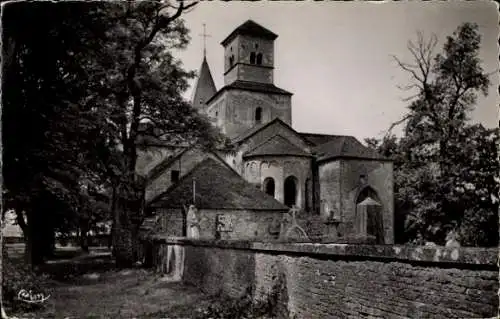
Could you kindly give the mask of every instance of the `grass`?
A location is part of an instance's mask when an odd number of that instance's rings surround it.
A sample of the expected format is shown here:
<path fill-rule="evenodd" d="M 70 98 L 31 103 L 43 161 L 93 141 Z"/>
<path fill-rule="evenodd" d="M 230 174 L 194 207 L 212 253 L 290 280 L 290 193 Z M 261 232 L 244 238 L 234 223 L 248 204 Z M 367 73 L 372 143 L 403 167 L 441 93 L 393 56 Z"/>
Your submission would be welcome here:
<path fill-rule="evenodd" d="M 138 268 L 122 270 L 115 270 L 109 251 L 93 249 L 90 254 L 83 254 L 77 251 L 63 250 L 57 252 L 55 259 L 48 262 L 41 270 L 48 275 L 49 279 L 44 289 L 52 295 L 45 303 L 29 312 L 13 312 L 7 308 L 8 315 L 20 318 L 156 318 L 161 314 L 161 318 L 191 318 L 195 315 L 196 309 L 207 307 L 213 302 L 212 298 L 199 292 L 196 288 L 184 286 L 178 283 L 163 282 L 160 275 L 151 271 Z M 23 258 L 18 258 L 16 262 L 21 262 Z"/>

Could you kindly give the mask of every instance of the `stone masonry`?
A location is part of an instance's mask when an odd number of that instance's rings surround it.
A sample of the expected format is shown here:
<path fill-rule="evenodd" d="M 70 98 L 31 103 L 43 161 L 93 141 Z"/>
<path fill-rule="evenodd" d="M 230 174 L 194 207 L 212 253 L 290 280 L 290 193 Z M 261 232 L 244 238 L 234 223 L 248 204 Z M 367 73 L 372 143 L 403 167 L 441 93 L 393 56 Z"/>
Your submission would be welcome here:
<path fill-rule="evenodd" d="M 272 291 L 278 291 L 281 302 L 278 306 L 286 310 L 280 318 L 483 318 L 495 316 L 498 310 L 498 268 L 496 264 L 497 253 L 496 249 L 389 246 L 261 243 L 239 242 L 218 242 L 179 240 L 157 237 L 155 241 L 157 247 L 171 243 L 184 245 L 186 253 L 184 280 L 210 293 L 222 293 L 236 298 L 250 292 L 255 299 L 266 299 Z"/>

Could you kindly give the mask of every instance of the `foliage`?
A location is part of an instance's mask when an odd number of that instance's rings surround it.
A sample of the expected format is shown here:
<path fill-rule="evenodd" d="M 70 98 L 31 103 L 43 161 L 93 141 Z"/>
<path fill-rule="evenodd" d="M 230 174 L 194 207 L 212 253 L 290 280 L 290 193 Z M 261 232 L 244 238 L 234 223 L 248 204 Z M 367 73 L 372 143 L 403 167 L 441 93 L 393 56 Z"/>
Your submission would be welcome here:
<path fill-rule="evenodd" d="M 468 115 L 474 108 L 478 93 L 487 94 L 489 78 L 482 70 L 478 56 L 480 41 L 477 24 L 464 23 L 446 41 L 441 53 L 433 54 L 437 39 L 433 37 L 426 43 L 420 33 L 416 43 L 410 42 L 408 47 L 414 59 L 413 63 L 404 63 L 396 58 L 398 65 L 411 76 L 412 84 L 404 88 L 417 93 L 408 99 L 409 104 L 407 116 L 393 125 L 405 123 L 404 137 L 398 139 L 390 134 L 382 140 L 370 139 L 366 143 L 395 160 L 395 197 L 397 241 L 404 242 L 422 243 L 428 241 L 444 244 L 447 233 L 453 230 L 458 232 L 462 245 L 492 246 L 498 243 L 498 197 L 499 189 L 497 147 L 499 133 L 497 129 L 487 129 L 480 125 L 473 125 L 468 122 Z"/>
<path fill-rule="evenodd" d="M 193 319 L 204 319 L 208 318 L 217 319 L 245 319 L 268 318 L 273 318 L 275 315 L 275 311 L 277 304 L 277 295 L 274 291 L 266 300 L 255 302 L 249 293 L 240 298 L 232 298 L 220 296 L 216 299 L 217 301 L 213 303 L 206 309 L 200 308 L 197 309 Z"/>
<path fill-rule="evenodd" d="M 55 231 L 65 232 L 77 228 L 89 228 L 95 222 L 109 218 L 115 211 L 114 222 L 123 229 L 114 233 L 118 236 L 130 236 L 140 219 L 142 186 L 135 174 L 138 149 L 142 137 L 147 134 L 168 142 L 199 144 L 209 148 L 225 143 L 224 139 L 205 117 L 199 114 L 181 97 L 194 73 L 183 70 L 181 63 L 172 56 L 171 49 L 184 49 L 189 41 L 188 32 L 180 16 L 192 3 L 160 1 L 109 3 L 11 3 L 4 7 L 4 43 L 7 43 L 4 70 L 4 86 L 10 89 L 3 89 L 5 207 L 27 213 L 28 251 L 41 253 L 36 262 L 41 262 L 45 253 L 49 251 Z M 106 209 L 106 200 L 114 202 Z M 130 247 L 128 238 L 121 241 Z"/>
<path fill-rule="evenodd" d="M 48 288 L 49 286 L 49 282 L 47 276 L 39 274 L 35 274 L 28 265 L 25 264 L 21 258 L 13 258 L 9 256 L 4 246 L 2 259 L 3 267 L 2 289 L 3 305 L 11 312 L 23 311 L 21 312 L 38 310 L 43 304 L 26 303 L 18 299 L 18 293 L 23 289 L 29 291 L 42 292 L 46 295 L 50 293 Z"/>

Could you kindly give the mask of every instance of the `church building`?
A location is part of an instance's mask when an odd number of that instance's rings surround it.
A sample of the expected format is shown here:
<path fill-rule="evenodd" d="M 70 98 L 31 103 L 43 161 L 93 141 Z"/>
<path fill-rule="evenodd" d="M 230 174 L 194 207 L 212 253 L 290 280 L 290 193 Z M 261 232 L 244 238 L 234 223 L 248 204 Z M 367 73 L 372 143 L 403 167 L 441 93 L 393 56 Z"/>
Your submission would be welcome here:
<path fill-rule="evenodd" d="M 139 158 L 137 171 L 146 178 L 146 203 L 156 213 L 163 211 L 173 225 L 181 225 L 183 216 L 174 212 L 182 209 L 182 205 L 196 204 L 201 213 L 204 209 L 215 211 L 215 215 L 206 214 L 214 219 L 225 210 L 233 216 L 234 223 L 258 223 L 252 229 L 253 234 L 260 237 L 272 228 L 262 226 L 275 220 L 272 213 L 283 214 L 289 207 L 296 206 L 300 211 L 299 218 L 304 221 L 305 228 L 315 236 L 330 236 L 334 224 L 337 231 L 346 236 L 360 231 L 359 227 L 376 238 L 376 242 L 389 244 L 394 242 L 393 225 L 393 163 L 365 146 L 352 136 L 305 133 L 296 131 L 293 127 L 292 114 L 292 93 L 274 84 L 275 46 L 278 35 L 249 19 L 229 34 L 221 43 L 224 49 L 224 86 L 217 90 L 207 61 L 204 56 L 193 93 L 193 106 L 209 116 L 213 124 L 231 139 L 237 151 L 230 154 L 222 152 L 207 153 L 199 149 L 151 143 Z M 233 189 L 216 181 L 214 174 L 202 174 L 205 168 L 224 174 L 220 179 L 229 181 L 235 185 Z M 252 214 L 261 214 L 265 211 L 267 218 L 260 219 L 251 218 Z M 371 216 L 364 222 L 357 221 L 363 214 Z M 245 211 L 245 218 L 236 217 L 238 210 Z M 179 199 L 186 192 L 185 204 L 180 204 Z M 218 230 L 217 221 L 211 221 L 210 226 Z M 376 210 L 364 209 L 368 202 Z M 220 205 L 204 204 L 211 200 Z M 228 225 L 229 229 L 236 229 L 238 225 Z"/>

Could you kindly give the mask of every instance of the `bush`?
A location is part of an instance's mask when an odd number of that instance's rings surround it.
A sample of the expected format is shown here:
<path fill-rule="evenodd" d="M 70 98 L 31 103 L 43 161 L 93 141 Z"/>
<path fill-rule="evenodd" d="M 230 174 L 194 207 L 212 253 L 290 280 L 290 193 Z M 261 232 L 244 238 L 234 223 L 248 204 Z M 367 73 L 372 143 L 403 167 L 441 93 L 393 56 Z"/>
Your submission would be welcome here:
<path fill-rule="evenodd" d="M 195 314 L 194 319 L 246 319 L 269 318 L 274 318 L 278 299 L 277 292 L 273 292 L 266 300 L 255 302 L 253 302 L 250 291 L 243 296 L 244 297 L 238 298 L 220 297 L 207 308 L 203 309 L 201 308 L 197 309 Z"/>
<path fill-rule="evenodd" d="M 18 299 L 18 293 L 23 289 L 27 291 L 31 290 L 36 293 L 42 292 L 46 295 L 49 294 L 48 287 L 48 281 L 46 275 L 35 274 L 28 265 L 25 264 L 23 258 L 15 258 L 9 257 L 5 249 L 3 249 L 3 272 L 2 289 L 4 306 L 9 312 L 28 311 L 32 311 L 44 306 L 42 304 L 28 303 Z"/>

